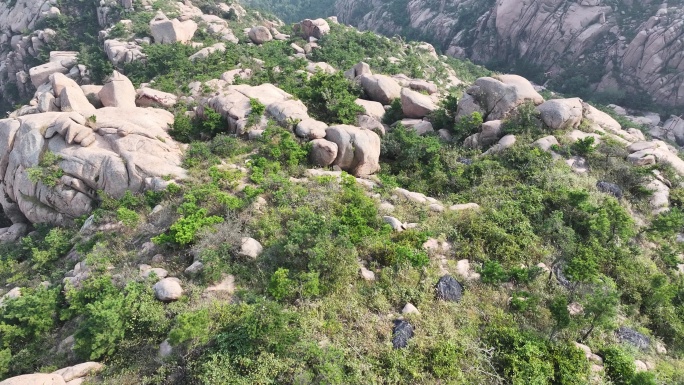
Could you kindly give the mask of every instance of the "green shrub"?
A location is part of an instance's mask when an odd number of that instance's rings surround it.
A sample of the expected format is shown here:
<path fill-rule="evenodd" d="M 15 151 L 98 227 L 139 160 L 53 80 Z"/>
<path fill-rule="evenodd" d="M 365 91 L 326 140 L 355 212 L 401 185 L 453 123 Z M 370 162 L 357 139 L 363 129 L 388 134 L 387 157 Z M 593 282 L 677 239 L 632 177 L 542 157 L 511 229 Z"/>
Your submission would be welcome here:
<path fill-rule="evenodd" d="M 169 335 L 169 342 L 174 346 L 192 340 L 199 344 L 204 344 L 208 342 L 210 338 L 208 331 L 210 320 L 208 309 L 200 309 L 200 310 L 178 314 L 175 320 L 175 325 Z"/>
<path fill-rule="evenodd" d="M 469 116 L 464 116 L 459 119 L 455 121 L 455 123 L 452 127 L 453 140 L 457 143 L 461 143 L 469 136 L 479 132 L 483 122 L 483 116 L 478 112 L 474 112 Z"/>
<path fill-rule="evenodd" d="M 54 187 L 59 183 L 60 179 L 64 174 L 63 170 L 60 168 L 59 163 L 61 161 L 61 157 L 50 151 L 46 151 L 42 155 L 38 165 L 33 167 L 31 167 L 26 170 L 29 180 L 34 183 L 41 183 L 49 187 Z"/>
<path fill-rule="evenodd" d="M 505 282 L 509 279 L 509 275 L 504 268 L 499 262 L 495 261 L 485 261 L 480 271 L 481 277 L 482 282 L 492 284 L 497 284 Z"/>
<path fill-rule="evenodd" d="M 346 79 L 341 71 L 331 75 L 318 70 L 295 94 L 308 106 L 310 115 L 319 120 L 329 123 L 356 124 L 356 116 L 364 112 L 363 108 L 355 103 L 361 92 L 358 86 Z"/>
<path fill-rule="evenodd" d="M 107 297 L 100 301 L 86 304 L 83 314 L 85 319 L 81 324 L 75 336 L 75 349 L 83 358 L 91 360 L 97 360 L 104 356 L 112 355 L 116 350 L 119 341 L 123 339 L 125 334 L 125 320 L 123 316 L 124 310 L 124 296 L 120 294 Z"/>
<path fill-rule="evenodd" d="M 571 152 L 575 155 L 581 156 L 585 157 L 590 154 L 596 150 L 595 144 L 595 137 L 589 136 L 583 139 L 580 139 L 571 145 Z"/>
<path fill-rule="evenodd" d="M 294 284 L 292 280 L 288 278 L 289 273 L 288 269 L 279 268 L 279 269 L 275 271 L 271 277 L 269 282 L 268 291 L 271 296 L 277 300 L 281 300 L 291 296 L 291 292 L 294 288 Z"/>
<path fill-rule="evenodd" d="M 619 347 L 611 347 L 601 350 L 600 354 L 604 360 L 604 367 L 607 375 L 614 385 L 631 385 L 635 375 L 636 369 L 633 357 Z"/>
<path fill-rule="evenodd" d="M 393 124 L 403 119 L 404 118 L 402 105 L 401 104 L 401 100 L 398 98 L 393 100 L 390 104 L 390 108 L 387 110 L 383 116 L 382 122 L 389 125 Z"/>
<path fill-rule="evenodd" d="M 124 207 L 120 207 L 117 211 L 117 220 L 121 221 L 125 226 L 130 227 L 135 227 L 139 223 L 140 219 L 139 215 L 135 211 L 128 209 Z"/>
<path fill-rule="evenodd" d="M 21 349 L 27 344 L 42 339 L 44 335 L 52 330 L 56 323 L 59 304 L 59 288 L 49 289 L 44 288 L 32 289 L 23 288 L 21 297 L 4 301 L 0 314 L 0 335 L 4 348 Z"/>
<path fill-rule="evenodd" d="M 152 239 L 156 244 L 173 243 L 184 246 L 194 242 L 196 236 L 199 231 L 205 227 L 220 223 L 224 221 L 223 218 L 216 216 L 209 216 L 207 209 L 202 208 L 191 214 L 180 218 L 171 226 L 168 234 L 162 234 L 157 236 Z"/>

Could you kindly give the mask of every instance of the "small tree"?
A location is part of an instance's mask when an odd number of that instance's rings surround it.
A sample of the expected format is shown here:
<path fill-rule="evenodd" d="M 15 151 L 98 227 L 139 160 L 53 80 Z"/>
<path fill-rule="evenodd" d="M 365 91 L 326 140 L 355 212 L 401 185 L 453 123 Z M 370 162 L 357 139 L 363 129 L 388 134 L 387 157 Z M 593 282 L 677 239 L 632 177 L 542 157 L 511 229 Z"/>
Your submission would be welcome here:
<path fill-rule="evenodd" d="M 618 309 L 620 303 L 619 294 L 613 280 L 607 277 L 603 277 L 602 281 L 602 285 L 598 286 L 589 294 L 585 297 L 583 302 L 584 312 L 584 318 L 588 328 L 582 337 L 583 341 L 587 339 L 596 328 L 605 329 L 610 329 L 614 328 L 615 319 L 617 315 Z"/>

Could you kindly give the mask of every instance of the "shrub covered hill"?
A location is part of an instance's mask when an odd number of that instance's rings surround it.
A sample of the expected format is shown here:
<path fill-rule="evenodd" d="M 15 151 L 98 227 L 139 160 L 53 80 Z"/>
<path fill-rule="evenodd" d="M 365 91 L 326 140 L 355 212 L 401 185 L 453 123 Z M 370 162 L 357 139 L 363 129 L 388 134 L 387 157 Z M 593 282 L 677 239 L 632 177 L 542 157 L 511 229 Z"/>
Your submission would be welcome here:
<path fill-rule="evenodd" d="M 0 202 L 3 209 L 0 250 L 0 384 L 470 384 L 631 385 L 684 383 L 684 163 L 669 131 L 658 139 L 643 127 L 602 107 L 541 89 L 520 76 L 494 73 L 465 61 L 440 56 L 431 45 L 359 32 L 330 18 L 286 24 L 233 3 L 214 1 L 3 0 L 0 4 L 0 82 L 5 103 L 18 104 L 0 124 Z"/>

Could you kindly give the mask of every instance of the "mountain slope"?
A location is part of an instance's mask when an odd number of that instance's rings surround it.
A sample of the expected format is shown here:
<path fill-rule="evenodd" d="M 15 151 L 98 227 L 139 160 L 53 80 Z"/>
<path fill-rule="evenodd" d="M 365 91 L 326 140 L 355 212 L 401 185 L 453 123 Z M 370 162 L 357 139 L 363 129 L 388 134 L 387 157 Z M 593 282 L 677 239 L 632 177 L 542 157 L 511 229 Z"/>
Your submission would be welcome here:
<path fill-rule="evenodd" d="M 26 62 L 25 102 L 0 121 L 0 284 L 0 384 L 276 384 L 675 384 L 684 381 L 684 163 L 676 149 L 612 110 L 542 90 L 520 76 L 495 73 L 470 62 L 438 55 L 430 44 L 385 37 L 338 24 L 333 17 L 286 24 L 233 2 L 197 1 L 114 2 L 67 0 L 56 3 L 64 17 L 48 16 L 57 39 Z M 83 37 L 67 39 L 71 31 L 83 31 Z"/>
<path fill-rule="evenodd" d="M 467 58 L 507 71 L 514 71 L 542 83 L 549 81 L 559 90 L 585 97 L 598 93 L 600 99 L 636 108 L 648 106 L 651 99 L 656 106 L 682 106 L 684 99 L 680 40 L 683 32 L 681 20 L 682 2 L 661 2 L 539 0 L 524 2 L 512 1 L 465 0 L 453 2 L 437 0 L 417 0 L 375 1 L 341 0 L 336 3 L 337 14 L 343 22 L 387 34 L 400 34 L 428 40 L 448 54 Z"/>

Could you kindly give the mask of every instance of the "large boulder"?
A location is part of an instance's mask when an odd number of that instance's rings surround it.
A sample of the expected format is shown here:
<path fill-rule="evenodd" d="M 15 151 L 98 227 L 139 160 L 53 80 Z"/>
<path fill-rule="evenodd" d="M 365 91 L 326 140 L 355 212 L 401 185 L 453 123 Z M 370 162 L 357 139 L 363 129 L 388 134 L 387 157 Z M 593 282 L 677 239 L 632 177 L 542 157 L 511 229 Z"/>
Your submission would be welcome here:
<path fill-rule="evenodd" d="M 583 115 L 583 110 L 582 101 L 578 98 L 573 98 L 571 99 L 555 99 L 547 101 L 537 107 L 537 109 L 544 124 L 553 130 L 575 129 L 580 125 Z"/>
<path fill-rule="evenodd" d="M 248 36 L 253 43 L 258 44 L 262 44 L 270 41 L 274 39 L 269 29 L 263 26 L 255 26 L 249 30 Z"/>
<path fill-rule="evenodd" d="M 136 90 L 132 83 L 128 78 L 117 71 L 114 71 L 112 75 L 103 86 L 98 95 L 102 104 L 106 107 L 136 108 Z"/>
<path fill-rule="evenodd" d="M 393 100 L 401 97 L 402 87 L 393 79 L 384 75 L 363 75 L 359 77 L 359 83 L 367 95 L 374 101 L 382 103 L 384 105 L 389 105 Z"/>
<path fill-rule="evenodd" d="M 482 111 L 486 120 L 500 120 L 504 118 L 517 107 L 526 102 L 531 102 L 538 105 L 544 102 L 543 97 L 538 94 L 530 82 L 524 78 L 516 75 L 497 75 L 493 77 L 478 78 L 473 85 L 465 91 L 471 98 L 464 98 L 459 102 L 458 115 L 464 116 L 476 111 Z"/>
<path fill-rule="evenodd" d="M 321 39 L 322 37 L 330 32 L 330 27 L 326 20 L 321 18 L 313 20 L 306 19 L 299 23 L 294 26 L 294 31 L 299 34 L 305 39 L 312 37 L 317 39 Z"/>
<path fill-rule="evenodd" d="M 302 138 L 312 140 L 325 138 L 328 126 L 326 123 L 309 118 L 301 121 L 296 125 L 295 131 L 296 135 Z"/>
<path fill-rule="evenodd" d="M 164 302 L 169 302 L 178 300 L 183 294 L 183 290 L 180 284 L 180 280 L 176 278 L 165 278 L 156 283 L 153 287 L 154 292 L 157 299 Z"/>
<path fill-rule="evenodd" d="M 148 87 L 144 87 L 136 91 L 136 97 L 135 102 L 138 107 L 157 107 L 170 108 L 176 105 L 178 99 L 176 95 L 160 91 Z"/>
<path fill-rule="evenodd" d="M 408 322 L 404 320 L 394 320 L 394 325 L 392 339 L 392 344 L 395 349 L 399 349 L 406 348 L 410 339 L 414 336 L 414 329 L 412 325 Z"/>
<path fill-rule="evenodd" d="M 370 175 L 380 170 L 379 160 L 380 154 L 380 137 L 374 132 L 347 125 L 330 126 L 326 131 L 326 140 L 333 142 L 337 145 L 338 149 L 337 157 L 333 164 L 338 166 L 342 169 L 356 176 Z"/>
<path fill-rule="evenodd" d="M 316 139 L 311 141 L 311 159 L 314 164 L 321 167 L 325 167 L 330 166 L 334 162 L 337 157 L 338 151 L 338 147 L 336 143 L 323 139 Z"/>
<path fill-rule="evenodd" d="M 407 88 L 401 89 L 401 102 L 403 114 L 408 118 L 423 118 L 438 108 L 429 96 L 420 93 Z"/>
<path fill-rule="evenodd" d="M 0 382 L 0 385 L 65 385 L 66 383 L 61 375 L 55 374 L 29 374 L 10 378 Z"/>
<path fill-rule="evenodd" d="M 188 43 L 192 38 L 198 27 L 194 21 L 189 19 L 184 21 L 182 21 L 175 19 L 170 20 L 164 13 L 160 12 L 150 21 L 150 29 L 155 43 L 159 44 Z"/>
<path fill-rule="evenodd" d="M 79 112 L 87 114 L 92 112 L 96 109 L 89 101 L 80 87 L 75 81 L 60 73 L 55 73 L 50 77 L 54 95 L 58 97 L 58 103 L 62 112 Z"/>
<path fill-rule="evenodd" d="M 461 283 L 459 283 L 456 279 L 449 275 L 445 275 L 440 278 L 438 282 L 436 287 L 437 297 L 442 300 L 453 302 L 460 302 L 461 298 L 462 298 L 464 289 Z"/>
<path fill-rule="evenodd" d="M 0 119 L 0 201 L 6 214 L 14 222 L 48 223 L 58 225 L 68 225 L 77 218 L 89 213 L 94 207 L 98 199 L 98 190 L 114 198 L 120 198 L 128 191 L 134 192 L 163 188 L 168 184 L 167 178 L 184 178 L 185 170 L 181 168 L 182 152 L 179 146 L 166 132 L 173 121 L 173 115 L 166 111 L 154 109 L 108 107 L 83 113 L 50 112 L 23 116 L 15 119 Z"/>
<path fill-rule="evenodd" d="M 370 116 L 374 118 L 379 121 L 382 120 L 385 113 L 385 110 L 382 104 L 378 102 L 371 101 L 360 99 L 355 99 L 355 103 L 363 108 L 366 115 Z"/>

